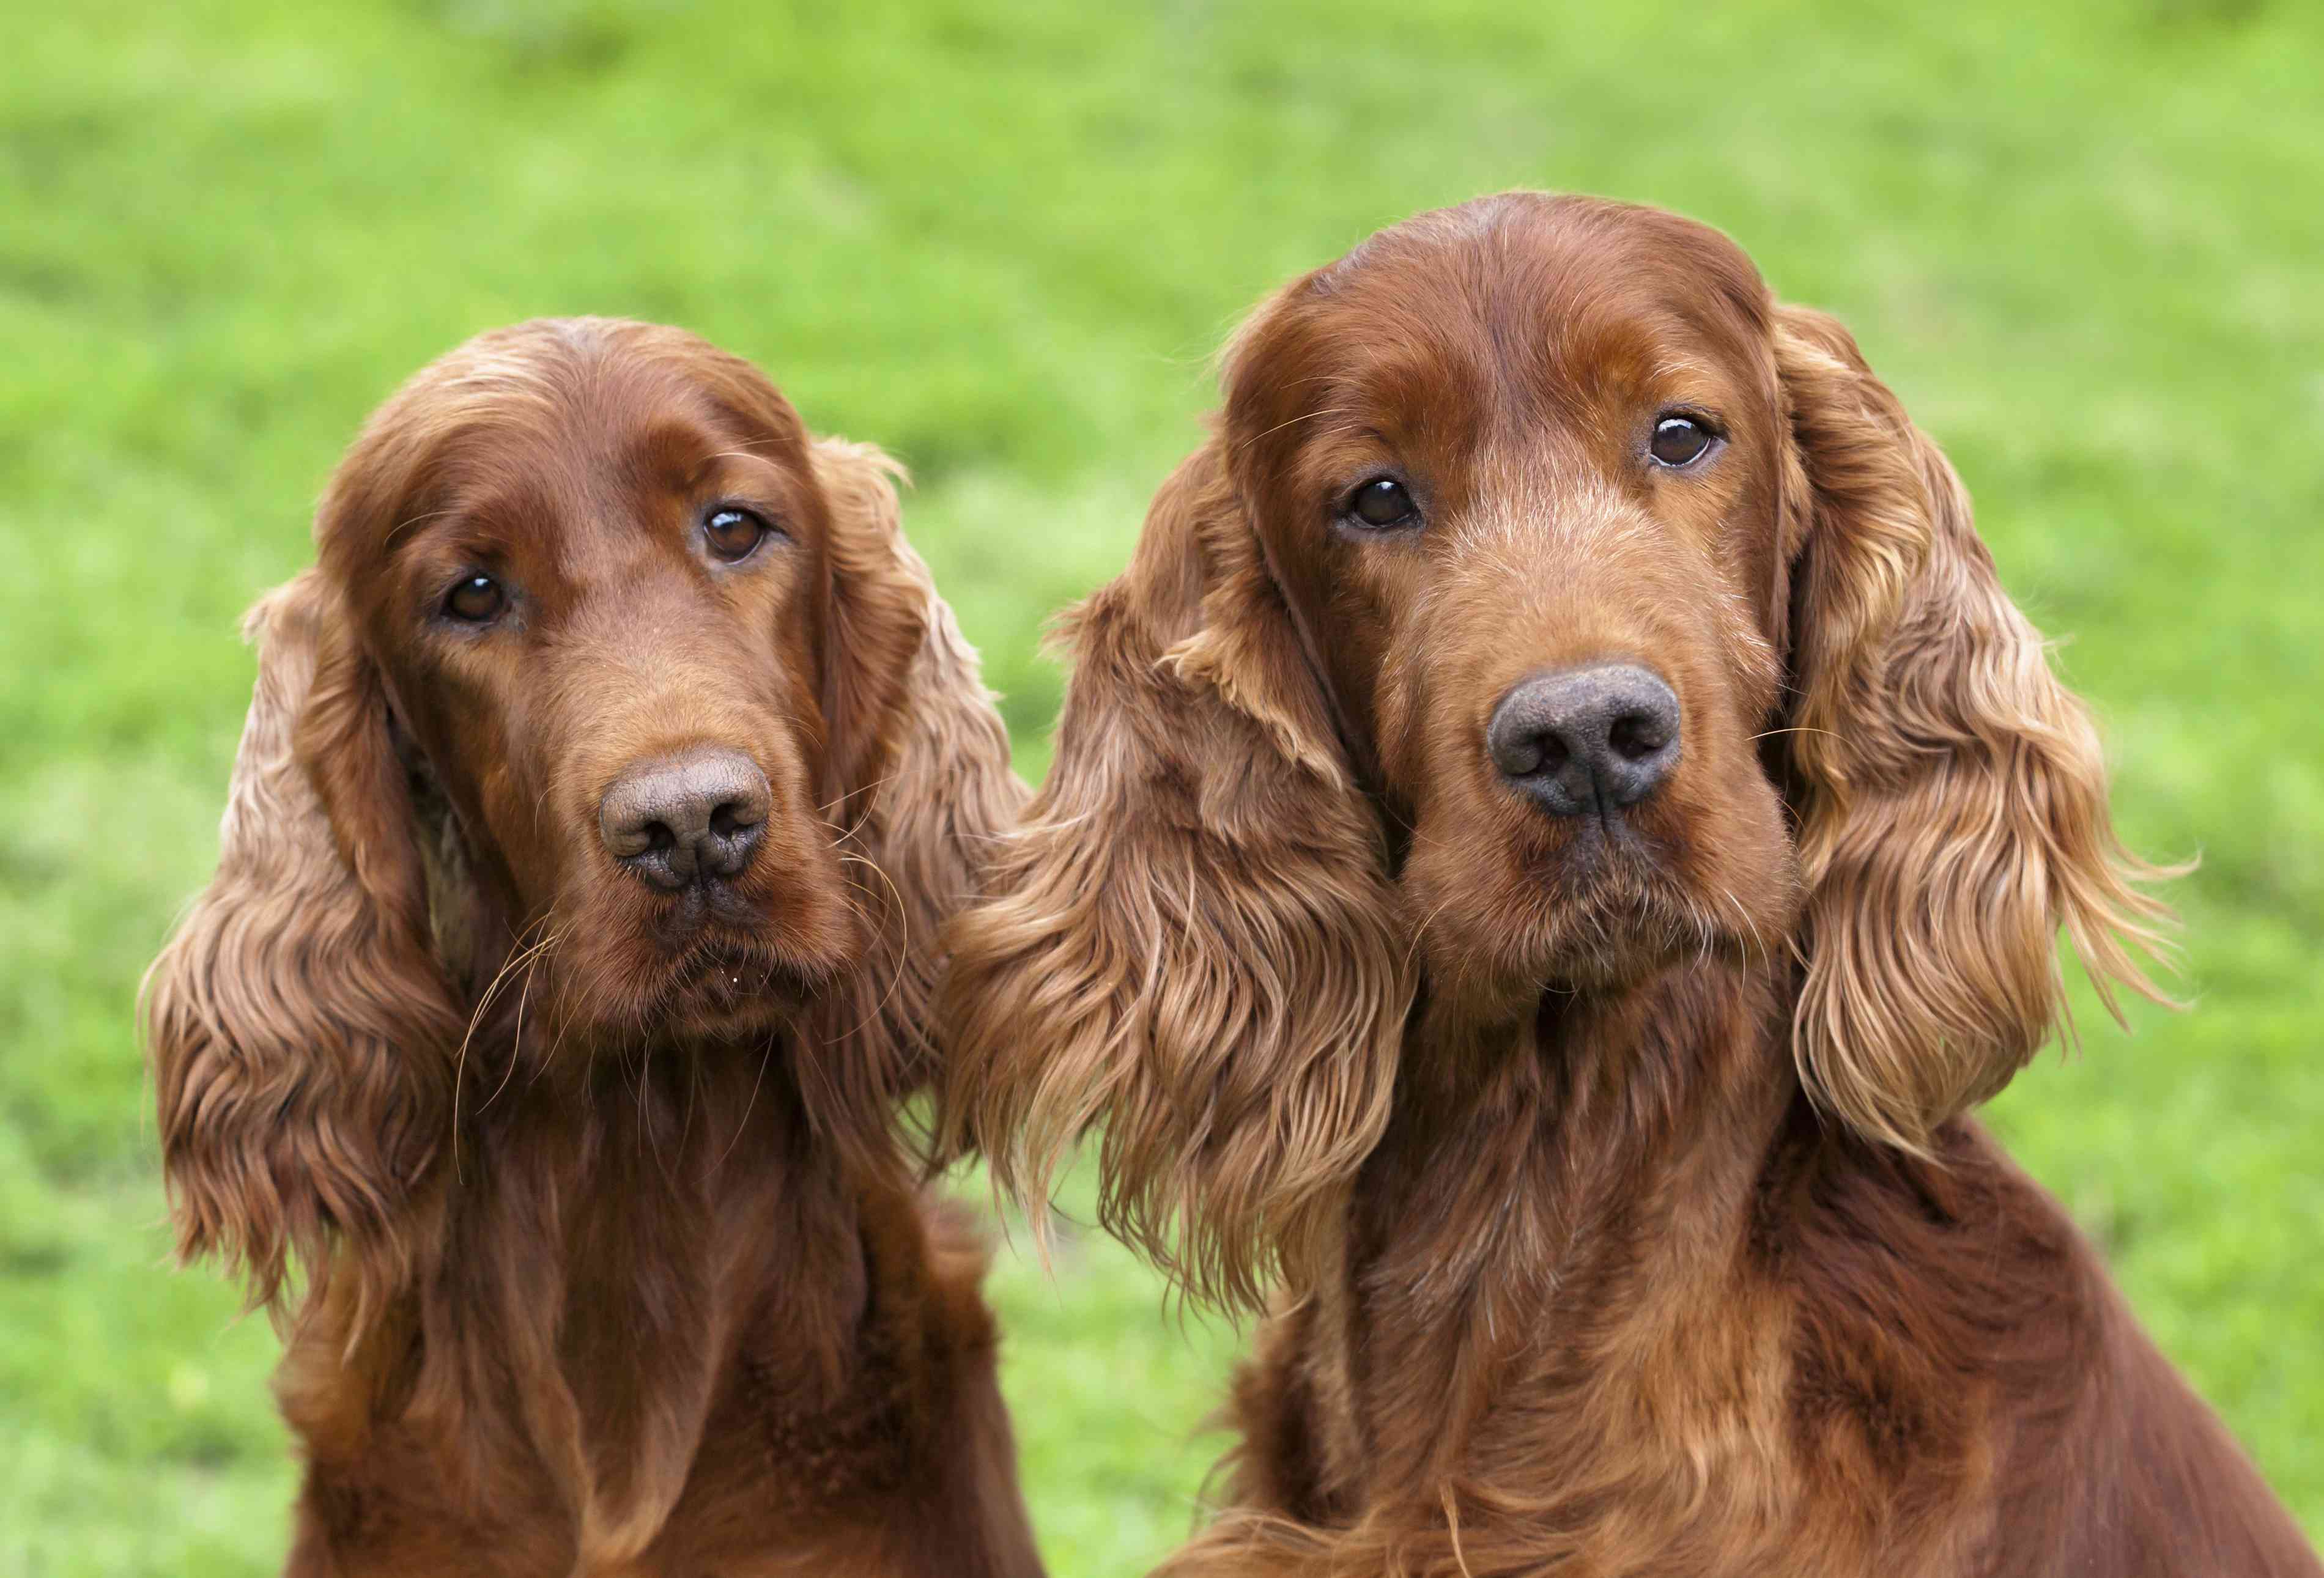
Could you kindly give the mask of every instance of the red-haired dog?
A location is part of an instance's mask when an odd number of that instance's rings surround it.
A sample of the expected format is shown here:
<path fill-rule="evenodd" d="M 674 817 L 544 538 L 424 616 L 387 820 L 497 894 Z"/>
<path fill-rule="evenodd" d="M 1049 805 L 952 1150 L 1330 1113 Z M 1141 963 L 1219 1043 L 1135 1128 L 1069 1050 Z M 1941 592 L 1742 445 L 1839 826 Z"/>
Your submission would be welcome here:
<path fill-rule="evenodd" d="M 965 895 L 970 863 L 1019 804 L 1002 730 L 952 619 L 899 533 L 887 462 L 871 448 L 815 437 L 756 369 L 676 329 L 581 318 L 488 333 L 424 370 L 373 417 L 329 484 L 316 523 L 319 564 L 254 610 L 261 669 L 231 788 L 217 875 L 152 971 L 143 1012 L 181 1250 L 223 1256 L 285 1328 L 279 1399 L 308 1462 L 289 1568 L 295 1574 L 1031 1574 L 1038 1570 L 1016 1479 L 974 1237 L 922 1199 L 890 1129 L 892 1103 L 927 1073 L 933 931 Z"/>
<path fill-rule="evenodd" d="M 1076 663 L 1053 772 L 953 940 L 938 1016 L 954 1047 L 947 1132 L 982 1139 L 1003 1177 L 1035 1197 L 1081 1131 L 1102 1124 L 1105 1219 L 1204 1297 L 1250 1307 L 1278 1275 L 1284 1290 L 1235 1390 L 1231 1509 L 1171 1564 L 1180 1574 L 2205 1574 L 2316 1573 L 2317 1564 L 2244 1455 L 2144 1335 L 2067 1216 L 1962 1115 L 2024 1065 L 2061 1016 L 2060 926 L 2100 986 L 2148 989 L 2131 957 L 2164 919 L 2111 834 L 2098 738 L 1996 578 L 1955 473 L 1831 317 L 1776 303 L 1743 252 L 1711 229 L 1643 207 L 1516 193 L 1415 218 L 1274 296 L 1229 347 L 1218 432 L 1161 490 L 1130 566 L 1065 627 Z"/>

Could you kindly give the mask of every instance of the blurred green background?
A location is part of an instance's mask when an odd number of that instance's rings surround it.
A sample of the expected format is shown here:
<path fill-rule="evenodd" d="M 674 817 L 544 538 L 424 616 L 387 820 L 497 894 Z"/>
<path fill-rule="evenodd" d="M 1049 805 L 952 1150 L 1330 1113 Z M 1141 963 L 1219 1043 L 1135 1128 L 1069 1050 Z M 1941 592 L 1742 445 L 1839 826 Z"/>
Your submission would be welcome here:
<path fill-rule="evenodd" d="M 2084 1054 L 2040 1063 L 1997 1106 L 1995 1123 L 2107 1247 L 2138 1309 L 2309 1524 L 2324 1533 L 2324 8 L 2301 0 L 2160 0 L 2053 8 L 2019 0 L 1885 10 L 1856 0 L 1680 6 L 1381 3 L 578 5 L 529 0 L 141 5 L 12 6 L 0 36 L 0 1574 L 254 1573 L 279 1561 L 292 1472 L 265 1389 L 273 1339 L 210 1273 L 166 1271 L 148 1097 L 129 1023 L 137 975 L 205 873 L 253 663 L 234 636 L 237 611 L 307 560 L 307 511 L 341 444 L 395 381 L 473 331 L 539 313 L 612 312 L 680 322 L 763 362 L 817 427 L 882 442 L 917 472 L 907 522 L 987 659 L 1032 773 L 1061 681 L 1035 651 L 1042 619 L 1121 563 L 1150 488 L 1197 437 L 1211 348 L 1262 291 L 1410 211 L 1514 184 L 1586 189 L 1675 206 L 1735 234 L 1784 296 L 1836 309 L 1968 479 L 2005 576 L 2103 714 L 2119 765 L 2116 811 L 2136 847 L 2205 861 L 2182 885 L 2199 1010 L 2116 1035 L 2083 996 Z M 1197 1436 L 1236 1336 L 1167 1316 L 1157 1285 L 1107 1241 L 1067 1242 L 1051 1276 L 1014 1257 L 997 1274 L 1028 1496 L 1059 1574 L 1134 1574 L 1186 1531 L 1216 1439 Z"/>

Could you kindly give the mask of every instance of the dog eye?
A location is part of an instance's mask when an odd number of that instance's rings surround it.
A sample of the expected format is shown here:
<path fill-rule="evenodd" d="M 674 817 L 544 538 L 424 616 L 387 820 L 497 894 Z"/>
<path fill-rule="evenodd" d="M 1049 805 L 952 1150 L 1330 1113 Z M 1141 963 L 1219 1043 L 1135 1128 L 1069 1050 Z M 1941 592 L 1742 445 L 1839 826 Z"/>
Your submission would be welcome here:
<path fill-rule="evenodd" d="M 748 510 L 733 508 L 718 508 L 704 518 L 704 534 L 713 554 L 724 561 L 737 562 L 750 556 L 770 529 L 765 521 Z"/>
<path fill-rule="evenodd" d="M 1673 468 L 1684 467 L 1701 457 L 1711 446 L 1716 436 L 1707 425 L 1694 418 L 1682 416 L 1667 416 L 1657 421 L 1650 445 L 1651 454 L 1657 463 Z"/>
<path fill-rule="evenodd" d="M 481 624 L 495 619 L 506 607 L 506 595 L 500 583 L 490 577 L 479 574 L 469 577 L 455 586 L 446 598 L 443 610 L 448 617 L 465 622 Z"/>
<path fill-rule="evenodd" d="M 1383 528 L 1414 521 L 1418 518 L 1417 509 L 1405 487 L 1393 478 L 1380 477 L 1363 483 L 1349 498 L 1345 509 L 1364 528 Z"/>

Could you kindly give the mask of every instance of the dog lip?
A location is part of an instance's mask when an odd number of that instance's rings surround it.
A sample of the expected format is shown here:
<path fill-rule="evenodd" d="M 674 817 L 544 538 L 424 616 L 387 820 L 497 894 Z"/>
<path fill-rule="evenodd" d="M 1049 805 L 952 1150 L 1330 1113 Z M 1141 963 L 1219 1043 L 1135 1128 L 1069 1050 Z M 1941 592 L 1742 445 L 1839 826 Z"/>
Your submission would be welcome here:
<path fill-rule="evenodd" d="M 669 979 L 671 996 L 693 1010 L 727 1015 L 755 1005 L 784 1008 L 794 1007 L 809 995 L 810 984 L 806 973 L 764 947 L 725 941 L 689 952 L 674 962 Z"/>
<path fill-rule="evenodd" d="M 694 886 L 662 900 L 632 920 L 642 948 L 634 967 L 661 1001 L 694 1008 L 771 1000 L 793 1005 L 805 1001 L 849 961 L 843 959 L 824 959 L 788 940 L 784 905 L 742 889 Z"/>
<path fill-rule="evenodd" d="M 1586 816 L 1571 819 L 1562 825 L 1555 847 L 1544 849 L 1536 846 L 1526 862 L 1538 883 L 1567 889 L 1588 888 L 1625 876 L 1652 879 L 1665 876 L 1666 868 L 1663 852 L 1628 818 Z"/>
<path fill-rule="evenodd" d="M 745 951 L 755 945 L 747 940 L 776 919 L 749 895 L 724 885 L 694 885 L 668 896 L 654 906 L 646 925 L 650 937 L 665 954 L 676 961 L 701 949 L 718 933 L 724 933 Z"/>
<path fill-rule="evenodd" d="M 779 950 L 757 939 L 745 936 L 724 935 L 709 938 L 687 950 L 673 960 L 673 974 L 680 978 L 704 977 L 724 974 L 732 977 L 796 975 L 801 973 Z"/>

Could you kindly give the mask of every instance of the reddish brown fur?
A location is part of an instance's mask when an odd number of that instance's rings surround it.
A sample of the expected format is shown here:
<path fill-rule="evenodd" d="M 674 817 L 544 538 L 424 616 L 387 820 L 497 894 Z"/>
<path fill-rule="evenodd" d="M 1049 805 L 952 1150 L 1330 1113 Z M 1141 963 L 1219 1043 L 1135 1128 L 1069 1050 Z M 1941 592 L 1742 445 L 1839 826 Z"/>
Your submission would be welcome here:
<path fill-rule="evenodd" d="M 956 629 L 899 529 L 888 462 L 868 447 L 816 439 L 754 368 L 673 329 L 587 319 L 534 323 L 482 336 L 421 372 L 372 418 L 331 482 L 316 521 L 320 563 L 254 611 L 262 662 L 211 885 L 153 970 L 143 1010 L 181 1251 L 237 1264 L 286 1329 L 278 1394 L 309 1462 L 289 1570 L 299 1574 L 1027 1574 L 1038 1571 L 1018 1490 L 974 1234 L 921 1197 L 890 1131 L 892 1104 L 925 1074 L 935 928 L 965 896 L 971 861 L 1019 803 L 1004 735 Z M 772 788 L 764 846 L 733 887 L 690 912 L 617 868 L 597 835 L 598 799 L 625 766 L 707 745 L 747 753 Z M 706 557 L 699 522 L 712 500 L 746 500 L 780 528 L 742 564 Z M 506 623 L 481 632 L 445 623 L 444 589 L 480 568 L 522 592 Z"/>
<path fill-rule="evenodd" d="M 1246 1307 L 1282 1286 L 1235 1393 L 1228 1511 L 1167 1565 L 1174 1573 L 2001 1574 L 2315 1573 L 2314 1558 L 2233 1443 L 2144 1338 L 2063 1214 L 1961 1115 L 2019 1069 L 2061 1016 L 2060 925 L 2098 981 L 2148 990 L 2129 956 L 2166 918 L 2111 835 L 2096 733 L 1997 582 L 1954 473 L 1829 317 L 1774 303 L 1748 259 L 1715 232 L 1644 208 L 1517 193 L 1421 216 L 1288 287 L 1229 347 L 1220 432 L 1162 489 L 1130 568 L 1068 622 L 1076 664 L 1052 775 L 995 865 L 989 900 L 955 922 L 938 1020 L 953 1041 L 943 1131 L 1035 1197 L 1083 1129 L 1102 1124 L 1104 1215 L 1199 1294 Z M 1652 665 L 1683 703 L 1678 764 L 1616 836 L 1545 815 L 1494 772 L 1483 737 L 1495 702 L 1526 675 L 1609 658 Z M 1674 408 L 1711 416 L 1726 446 L 1683 474 L 1647 463 L 1655 419 Z M 1406 482 L 1425 523 L 1368 535 L 1339 515 L 1353 488 L 1385 472 Z"/>

